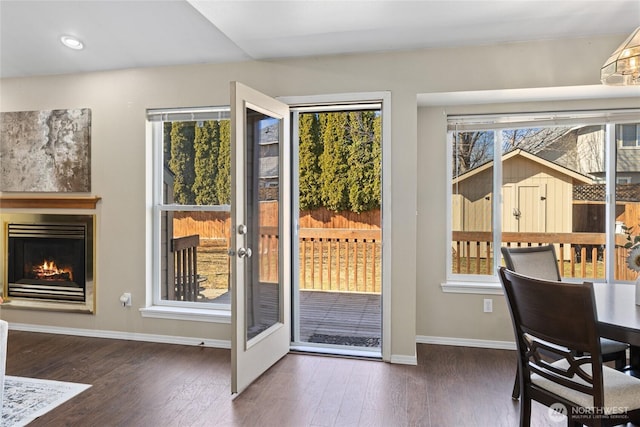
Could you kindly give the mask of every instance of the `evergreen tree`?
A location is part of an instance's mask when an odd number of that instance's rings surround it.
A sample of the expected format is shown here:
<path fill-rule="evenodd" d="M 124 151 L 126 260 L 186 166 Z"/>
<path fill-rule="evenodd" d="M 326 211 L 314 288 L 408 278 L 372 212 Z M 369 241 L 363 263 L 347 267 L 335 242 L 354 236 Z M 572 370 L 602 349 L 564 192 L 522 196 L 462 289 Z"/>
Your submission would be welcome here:
<path fill-rule="evenodd" d="M 380 133 L 376 134 L 376 121 L 380 122 L 374 111 L 358 111 L 350 112 L 348 116 L 349 132 L 351 143 L 349 147 L 348 161 L 349 167 L 348 171 L 349 207 L 352 212 L 358 213 L 379 207 L 380 199 L 380 178 L 378 165 L 380 161 Z"/>
<path fill-rule="evenodd" d="M 175 174 L 174 187 L 174 203 L 190 205 L 195 204 L 195 198 L 192 189 L 195 177 L 194 166 L 194 134 L 195 122 L 173 122 L 171 132 L 171 155 L 169 163 L 169 168 Z"/>
<path fill-rule="evenodd" d="M 299 142 L 300 209 L 305 210 L 323 206 L 333 211 L 350 210 L 354 212 L 362 212 L 379 207 L 381 200 L 381 119 L 378 111 L 358 111 L 354 112 L 307 113 L 300 115 Z M 211 120 L 198 125 L 194 122 L 166 122 L 164 129 L 164 145 L 165 165 L 174 173 L 174 202 L 181 204 L 231 204 L 230 120 L 219 121 Z"/>
<path fill-rule="evenodd" d="M 380 112 L 376 112 L 373 122 L 373 133 L 372 150 L 373 170 L 374 180 L 371 189 L 373 195 L 374 205 L 372 209 L 381 207 L 382 199 L 382 118 Z"/>
<path fill-rule="evenodd" d="M 164 167 L 169 168 L 169 164 L 171 157 L 171 136 L 172 122 L 163 122 L 163 163 Z"/>
<path fill-rule="evenodd" d="M 319 159 L 323 151 L 318 114 L 314 113 L 300 114 L 299 133 L 299 206 L 301 210 L 308 210 L 320 207 L 322 204 L 320 192 L 321 182 L 321 173 Z"/>
<path fill-rule="evenodd" d="M 219 144 L 219 122 L 214 120 L 207 120 L 209 121 L 199 122 L 195 129 L 194 150 L 194 169 L 195 177 L 192 189 L 195 196 L 195 202 L 199 205 L 213 205 L 218 204 L 217 193 L 215 187 L 215 183 L 217 172 L 217 167 Z"/>
<path fill-rule="evenodd" d="M 321 121 L 324 126 L 322 135 L 323 143 L 323 152 L 320 157 L 321 175 L 321 186 L 320 191 L 323 204 L 326 208 L 334 211 L 347 210 L 349 207 L 348 170 L 349 166 L 347 162 L 350 142 L 348 139 L 347 126 L 347 113 L 341 112 L 333 112 L 324 114 Z"/>
<path fill-rule="evenodd" d="M 217 162 L 217 175 L 215 181 L 215 186 L 217 198 L 219 204 L 231 204 L 231 185 L 230 181 L 231 177 L 230 152 L 230 120 L 223 120 L 218 122 L 219 128 L 219 146 Z"/>

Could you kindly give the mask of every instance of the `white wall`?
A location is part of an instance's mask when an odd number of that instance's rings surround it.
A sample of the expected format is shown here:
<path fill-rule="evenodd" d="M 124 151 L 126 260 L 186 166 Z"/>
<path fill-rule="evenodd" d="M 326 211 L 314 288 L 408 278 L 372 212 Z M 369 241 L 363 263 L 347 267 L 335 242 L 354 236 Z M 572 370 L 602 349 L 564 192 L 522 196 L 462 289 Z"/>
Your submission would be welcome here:
<path fill-rule="evenodd" d="M 142 318 L 137 310 L 145 299 L 145 282 L 148 209 L 145 203 L 145 182 L 148 172 L 145 161 L 145 109 L 228 104 L 229 81 L 237 80 L 273 96 L 285 96 L 390 90 L 392 94 L 392 156 L 391 160 L 392 284 L 392 355 L 399 358 L 415 357 L 415 335 L 440 336 L 485 340 L 511 340 L 511 325 L 504 306 L 497 301 L 492 316 L 481 313 L 481 295 L 443 294 L 439 285 L 445 280 L 445 118 L 440 107 L 417 109 L 416 95 L 420 93 L 456 91 L 564 86 L 598 84 L 598 71 L 602 62 L 625 36 L 616 37 L 395 53 L 340 56 L 273 61 L 258 61 L 219 65 L 198 65 L 117 71 L 76 75 L 7 79 L 0 80 L 0 111 L 17 111 L 86 107 L 92 109 L 92 193 L 103 198 L 98 208 L 97 313 L 86 315 L 3 309 L 0 314 L 3 319 L 18 323 L 136 334 L 156 334 L 226 340 L 230 338 L 228 325 Z M 124 310 L 118 304 L 118 296 L 125 291 L 133 293 L 134 309 Z"/>

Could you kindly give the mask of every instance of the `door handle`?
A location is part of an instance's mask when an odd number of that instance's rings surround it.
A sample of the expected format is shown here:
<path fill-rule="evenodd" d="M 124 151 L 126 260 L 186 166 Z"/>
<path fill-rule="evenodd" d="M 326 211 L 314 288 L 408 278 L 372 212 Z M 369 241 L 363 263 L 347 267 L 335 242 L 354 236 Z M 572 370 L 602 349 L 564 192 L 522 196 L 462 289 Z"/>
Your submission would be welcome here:
<path fill-rule="evenodd" d="M 249 258 L 252 256 L 252 252 L 250 248 L 240 248 L 237 250 L 237 254 L 239 258 Z"/>

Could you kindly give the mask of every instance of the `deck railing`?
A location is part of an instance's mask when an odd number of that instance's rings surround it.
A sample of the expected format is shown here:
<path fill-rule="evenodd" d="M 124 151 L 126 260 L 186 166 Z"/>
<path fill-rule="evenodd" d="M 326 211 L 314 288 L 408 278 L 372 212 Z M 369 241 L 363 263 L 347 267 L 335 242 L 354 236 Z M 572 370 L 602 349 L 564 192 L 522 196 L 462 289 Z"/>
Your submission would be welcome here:
<path fill-rule="evenodd" d="M 299 230 L 300 264 L 300 289 L 348 292 L 381 293 L 381 231 L 368 229 L 337 229 L 303 228 Z M 277 241 L 276 228 L 262 227 L 260 235 L 259 255 L 261 263 L 260 280 L 267 282 L 277 281 Z"/>
<path fill-rule="evenodd" d="M 560 270 L 563 277 L 592 279 L 599 278 L 604 278 L 605 253 L 602 249 L 606 242 L 606 235 L 602 233 L 522 233 L 506 232 L 502 234 L 503 246 L 536 246 L 546 244 L 555 244 Z M 453 264 L 452 269 L 454 273 L 469 274 L 493 274 L 493 258 L 495 254 L 493 246 L 493 234 L 489 232 L 476 232 L 454 231 L 452 235 L 453 239 Z M 623 247 L 626 241 L 626 235 L 616 235 L 615 262 L 615 280 L 635 280 L 636 274 L 626 267 L 626 257 L 629 250 Z"/>
<path fill-rule="evenodd" d="M 381 231 L 370 229 L 309 229 L 300 229 L 300 289 L 323 290 L 349 292 L 381 293 Z"/>
<path fill-rule="evenodd" d="M 174 262 L 173 264 L 175 283 L 167 283 L 167 299 L 171 300 L 188 301 L 196 301 L 199 295 L 199 278 L 197 268 L 197 249 L 199 245 L 199 235 L 192 235 L 178 238 L 171 239 L 171 250 Z"/>

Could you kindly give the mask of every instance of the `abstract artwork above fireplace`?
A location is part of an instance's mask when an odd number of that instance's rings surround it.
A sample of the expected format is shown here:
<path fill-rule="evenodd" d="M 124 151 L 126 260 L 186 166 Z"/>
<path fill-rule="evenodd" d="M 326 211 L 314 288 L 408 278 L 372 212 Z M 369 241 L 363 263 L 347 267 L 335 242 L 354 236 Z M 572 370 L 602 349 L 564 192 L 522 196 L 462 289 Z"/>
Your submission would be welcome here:
<path fill-rule="evenodd" d="M 0 113 L 0 191 L 11 192 L 91 192 L 91 186 L 91 109 L 68 109 L 62 110 L 7 112 Z"/>

